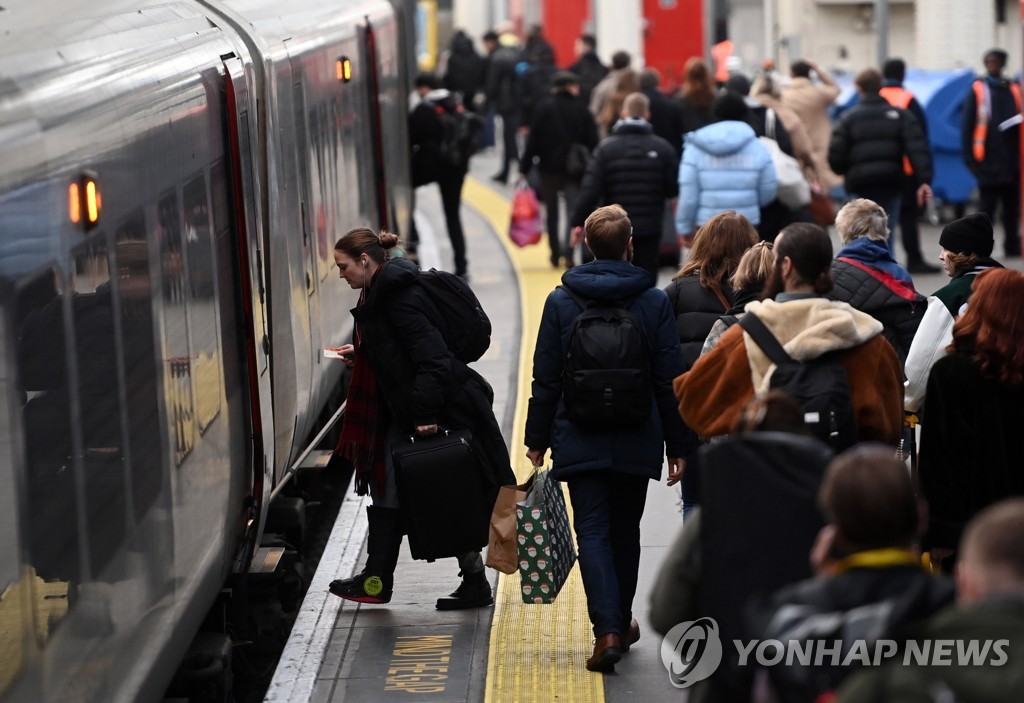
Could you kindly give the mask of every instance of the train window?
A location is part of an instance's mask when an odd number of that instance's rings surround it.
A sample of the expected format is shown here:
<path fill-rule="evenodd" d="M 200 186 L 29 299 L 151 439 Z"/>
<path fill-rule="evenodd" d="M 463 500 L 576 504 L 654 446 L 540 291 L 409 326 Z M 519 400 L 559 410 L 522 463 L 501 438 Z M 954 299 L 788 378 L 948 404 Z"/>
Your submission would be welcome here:
<path fill-rule="evenodd" d="M 153 310 L 153 291 L 148 243 L 144 218 L 141 213 L 128 219 L 117 229 L 114 262 L 120 306 L 121 349 L 129 452 L 127 456 L 131 488 L 132 518 L 140 522 L 166 487 L 167 478 L 162 457 L 158 389 L 161 376 L 156 354 Z"/>
<path fill-rule="evenodd" d="M 126 444 L 123 433 L 116 333 L 108 245 L 104 236 L 96 236 L 72 250 L 72 282 L 74 293 L 71 300 L 73 335 L 69 369 L 77 394 L 78 432 L 72 431 L 72 438 L 82 443 L 76 455 L 82 464 L 76 468 L 81 474 L 79 486 L 83 491 L 84 525 L 92 576 L 100 579 L 126 537 L 127 519 L 129 509 L 125 460 Z"/>
<path fill-rule="evenodd" d="M 193 449 L 195 440 L 195 418 L 193 396 L 191 359 L 189 353 L 189 339 L 185 267 L 186 263 L 182 245 L 184 237 L 180 221 L 177 193 L 171 190 L 159 199 L 157 211 L 158 238 L 160 242 L 164 333 L 163 338 L 164 384 L 175 464 L 179 466 Z"/>
<path fill-rule="evenodd" d="M 66 596 L 68 582 L 83 580 L 82 561 L 78 540 L 79 499 L 74 480 L 70 393 L 67 370 L 66 331 L 69 325 L 65 312 L 72 305 L 63 294 L 69 287 L 57 269 L 47 268 L 22 280 L 16 287 L 12 316 L 17 390 L 21 400 L 21 422 L 23 461 L 21 527 L 26 530 L 27 563 L 38 577 L 63 588 Z M 61 609 L 37 623 L 40 643 L 45 643 L 67 606 L 67 597 L 60 601 Z"/>
<path fill-rule="evenodd" d="M 189 309 L 189 326 L 191 334 L 191 354 L 196 401 L 196 418 L 202 433 L 220 412 L 221 384 L 216 297 L 216 276 L 217 266 L 211 233 L 210 209 L 205 176 L 201 175 L 186 183 L 183 190 L 183 198 L 187 264 L 191 302 Z"/>

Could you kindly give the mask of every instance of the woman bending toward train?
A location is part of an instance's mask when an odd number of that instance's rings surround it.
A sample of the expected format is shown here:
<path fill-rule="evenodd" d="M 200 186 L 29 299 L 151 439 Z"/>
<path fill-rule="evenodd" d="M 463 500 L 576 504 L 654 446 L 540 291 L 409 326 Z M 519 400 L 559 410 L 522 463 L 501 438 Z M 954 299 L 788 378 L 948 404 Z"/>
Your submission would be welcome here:
<path fill-rule="evenodd" d="M 340 277 L 360 293 L 359 303 L 352 311 L 355 322 L 355 341 L 340 350 L 353 370 L 338 453 L 354 463 L 356 491 L 361 495 L 370 494 L 374 505 L 369 507 L 368 558 L 364 570 L 350 578 L 332 581 L 329 591 L 344 599 L 367 603 L 388 603 L 392 597 L 394 573 L 403 536 L 403 513 L 399 502 L 391 447 L 413 432 L 423 437 L 438 433 L 439 427 L 471 429 L 494 496 L 499 485 L 515 483 L 508 453 L 492 410 L 493 392 L 484 378 L 452 355 L 439 330 L 444 322 L 426 290 L 417 281 L 421 271 L 413 261 L 389 254 L 398 244 L 398 235 L 358 227 L 345 234 L 335 245 L 334 254 Z M 479 549 L 457 555 L 463 580 L 454 593 L 437 601 L 437 609 L 450 610 L 488 606 L 494 602 Z"/>

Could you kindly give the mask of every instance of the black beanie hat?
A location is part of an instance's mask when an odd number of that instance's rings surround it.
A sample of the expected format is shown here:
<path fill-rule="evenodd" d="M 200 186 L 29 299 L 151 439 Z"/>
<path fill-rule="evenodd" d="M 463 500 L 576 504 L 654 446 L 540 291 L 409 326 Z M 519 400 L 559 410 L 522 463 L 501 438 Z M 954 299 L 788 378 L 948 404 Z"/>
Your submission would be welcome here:
<path fill-rule="evenodd" d="M 993 251 L 994 243 L 993 227 L 989 216 L 981 211 L 953 221 L 944 228 L 939 238 L 939 244 L 945 249 L 952 252 L 964 254 L 972 254 L 985 258 L 989 257 Z"/>

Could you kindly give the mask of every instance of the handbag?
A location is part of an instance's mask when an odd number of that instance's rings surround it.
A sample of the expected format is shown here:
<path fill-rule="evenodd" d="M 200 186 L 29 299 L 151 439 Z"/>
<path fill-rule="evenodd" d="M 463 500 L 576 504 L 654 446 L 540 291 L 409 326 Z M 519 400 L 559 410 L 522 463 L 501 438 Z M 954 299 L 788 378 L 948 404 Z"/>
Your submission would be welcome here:
<path fill-rule="evenodd" d="M 533 245 L 540 241 L 543 230 L 543 223 L 540 212 L 540 205 L 534 190 L 525 183 L 521 182 L 517 185 L 513 198 L 509 230 L 509 236 L 517 246 L 522 247 Z"/>
<path fill-rule="evenodd" d="M 486 565 L 507 574 L 514 574 L 518 569 L 518 557 L 516 503 L 525 500 L 534 483 L 535 476 L 531 476 L 526 482 L 518 485 L 505 485 L 500 487 L 490 521 Z"/>
<path fill-rule="evenodd" d="M 465 429 L 440 431 L 428 437 L 409 437 L 407 441 L 393 445 L 391 449 L 399 501 L 409 539 L 412 558 L 430 561 L 441 558 L 451 557 L 482 548 L 487 543 L 489 517 L 492 507 L 488 500 L 483 469 L 476 454 L 471 432 Z"/>
<path fill-rule="evenodd" d="M 570 143 L 566 161 L 566 175 L 575 180 L 581 180 L 585 174 L 592 158 L 592 152 L 586 145 L 579 143 Z"/>
<path fill-rule="evenodd" d="M 777 179 L 777 199 L 790 209 L 795 210 L 807 206 L 811 200 L 811 190 L 798 161 L 793 157 L 783 152 L 775 138 L 775 128 L 776 116 L 774 110 L 768 109 L 765 118 L 765 127 L 766 135 L 758 139 L 768 150 L 775 168 Z"/>
<path fill-rule="evenodd" d="M 537 473 L 532 487 L 524 500 L 516 503 L 517 537 L 522 599 L 524 603 L 546 604 L 553 602 L 564 585 L 577 558 L 577 553 L 570 529 L 568 515 L 561 483 L 549 476 L 550 470 L 544 470 Z"/>
<path fill-rule="evenodd" d="M 811 190 L 811 199 L 808 208 L 815 222 L 823 227 L 829 227 L 835 223 L 836 213 L 836 207 L 833 199 L 822 186 L 816 184 Z"/>
<path fill-rule="evenodd" d="M 584 144 L 572 141 L 572 133 L 562 120 L 562 116 L 556 110 L 555 114 L 559 117 L 558 121 L 562 138 L 569 143 L 566 159 L 565 172 L 568 177 L 579 182 L 585 174 L 592 158 L 592 151 Z"/>

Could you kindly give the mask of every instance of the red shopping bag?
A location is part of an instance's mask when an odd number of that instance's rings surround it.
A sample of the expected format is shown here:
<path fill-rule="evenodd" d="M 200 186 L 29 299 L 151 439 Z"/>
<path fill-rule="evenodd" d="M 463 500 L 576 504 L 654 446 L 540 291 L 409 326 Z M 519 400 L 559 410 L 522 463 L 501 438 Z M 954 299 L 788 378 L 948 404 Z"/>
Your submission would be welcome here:
<path fill-rule="evenodd" d="M 509 231 L 509 236 L 517 246 L 523 247 L 535 244 L 540 241 L 543 229 L 543 224 L 540 212 L 540 205 L 535 193 L 529 186 L 524 183 L 517 186 L 513 199 Z"/>

